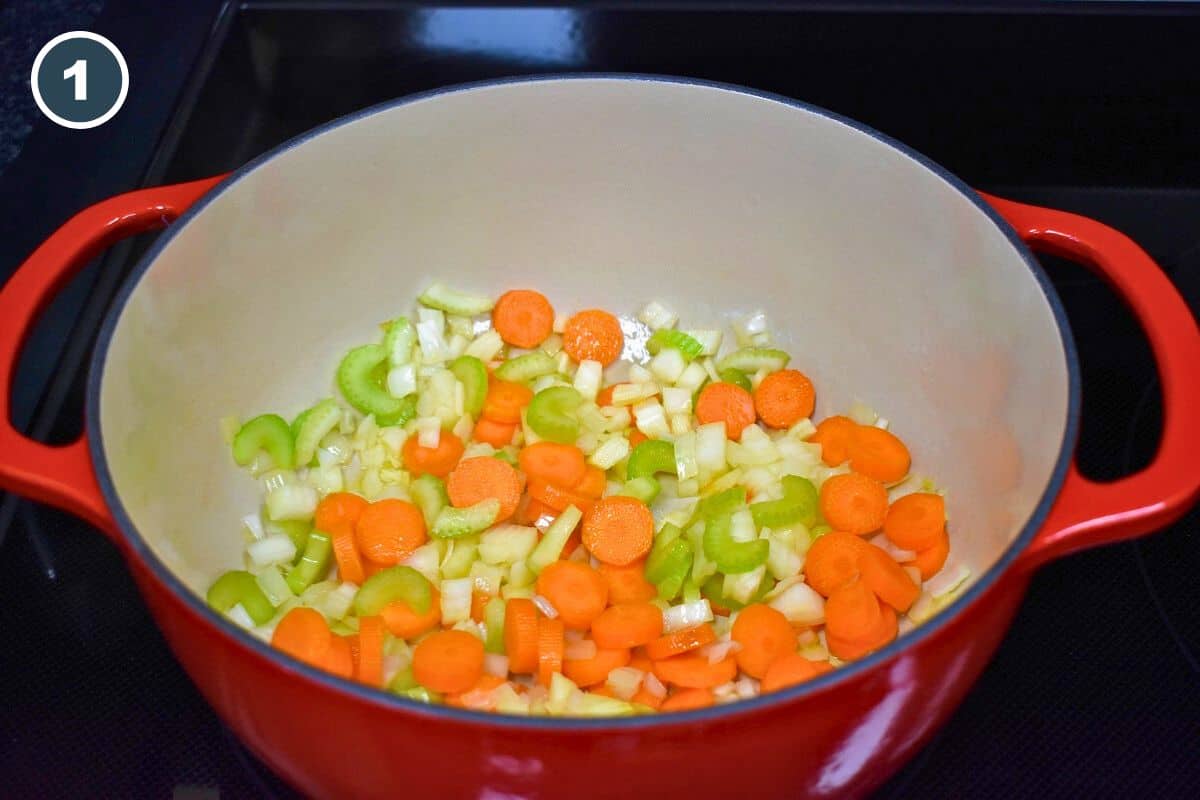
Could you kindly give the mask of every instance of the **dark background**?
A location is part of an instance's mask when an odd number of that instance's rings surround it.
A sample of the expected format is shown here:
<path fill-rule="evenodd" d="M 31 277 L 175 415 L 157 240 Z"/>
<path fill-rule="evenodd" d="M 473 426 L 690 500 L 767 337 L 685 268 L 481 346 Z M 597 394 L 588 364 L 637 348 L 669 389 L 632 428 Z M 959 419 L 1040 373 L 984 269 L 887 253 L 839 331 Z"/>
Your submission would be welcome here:
<path fill-rule="evenodd" d="M 1200 79 L 1200 9 L 1191 4 L 951 3 L 593 3 L 578 7 L 430 7 L 415 3 L 194 2 L 18 0 L 0 8 L 0 270 L 6 275 L 61 222 L 87 204 L 138 186 L 196 178 L 233 168 L 292 135 L 352 110 L 414 91 L 480 78 L 559 71 L 640 71 L 718 79 L 789 95 L 862 120 L 922 151 L 983 190 L 1088 214 L 1125 230 L 1151 252 L 1197 309 L 1200 305 Z M 951 723 L 878 797 L 1186 797 L 1200 785 L 1200 540 L 1196 512 L 1152 538 L 1080 554 L 1043 569 L 1000 652 Z M 3 796 L 288 796 L 288 790 L 248 755 L 199 698 L 159 637 L 114 549 L 88 527 L 58 512 L 8 498 L 0 508 L 0 771 Z M 1161 413 L 1155 372 L 1137 325 L 1101 282 L 1075 266 L 1046 262 L 1079 342 L 1084 392 L 1080 467 L 1095 478 L 1114 478 L 1146 463 L 1154 452 Z M 149 237 L 115 247 L 66 290 L 34 333 L 14 388 L 14 423 L 48 441 L 66 441 L 80 431 L 83 363 L 112 293 Z M 79 27 L 105 34 L 124 52 L 132 78 L 127 104 L 111 122 L 92 131 L 67 131 L 40 117 L 28 92 L 28 73 L 37 50 L 56 34 Z"/>

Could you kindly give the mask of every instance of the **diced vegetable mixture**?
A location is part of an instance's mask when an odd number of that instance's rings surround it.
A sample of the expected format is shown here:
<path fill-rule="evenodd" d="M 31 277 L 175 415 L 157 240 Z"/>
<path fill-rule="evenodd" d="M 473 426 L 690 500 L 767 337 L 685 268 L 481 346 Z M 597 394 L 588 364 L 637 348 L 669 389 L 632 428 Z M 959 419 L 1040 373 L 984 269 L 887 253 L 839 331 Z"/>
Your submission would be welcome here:
<path fill-rule="evenodd" d="M 962 588 L 969 572 L 951 562 L 944 501 L 931 482 L 913 476 L 909 448 L 865 405 L 813 424 L 815 386 L 772 342 L 765 315 L 755 312 L 734 326 L 732 342 L 718 329 L 683 329 L 673 311 L 654 301 L 631 319 L 593 308 L 561 316 L 537 290 L 512 290 L 493 300 L 434 285 L 420 296 L 416 315 L 386 322 L 377 341 L 350 349 L 335 370 L 338 392 L 287 420 L 275 414 L 223 422 L 235 462 L 260 481 L 264 505 L 244 518 L 246 569 L 225 573 L 208 589 L 208 604 L 286 653 L 323 670 L 424 702 L 523 715 L 595 716 L 677 711 L 727 703 L 801 683 L 890 643 L 902 628 L 924 621 Z"/>

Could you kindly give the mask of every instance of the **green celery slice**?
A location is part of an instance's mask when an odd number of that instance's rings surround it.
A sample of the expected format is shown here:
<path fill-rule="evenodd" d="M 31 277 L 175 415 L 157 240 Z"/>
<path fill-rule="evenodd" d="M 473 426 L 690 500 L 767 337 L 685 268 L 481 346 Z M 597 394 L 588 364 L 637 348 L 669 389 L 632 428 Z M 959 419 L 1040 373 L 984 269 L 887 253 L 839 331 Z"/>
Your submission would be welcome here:
<path fill-rule="evenodd" d="M 355 596 L 354 603 L 355 613 L 360 616 L 368 616 L 378 614 L 389 602 L 402 601 L 418 614 L 423 614 L 428 611 L 432 601 L 432 590 L 430 582 L 418 571 L 409 566 L 399 565 L 378 572 L 366 579 Z"/>
<path fill-rule="evenodd" d="M 580 424 L 574 413 L 583 401 L 582 395 L 573 387 L 555 386 L 543 390 L 535 395 L 527 408 L 526 417 L 528 424 L 538 436 L 548 440 L 564 444 L 573 444 L 579 436 Z"/>
<path fill-rule="evenodd" d="M 295 461 L 297 465 L 311 465 L 321 440 L 337 426 L 341 419 L 342 410 L 334 399 L 330 398 L 318 403 L 300 414 L 292 423 L 292 428 L 295 439 Z"/>
<path fill-rule="evenodd" d="M 473 316 L 490 311 L 494 305 L 494 301 L 488 297 L 468 293 L 457 290 L 440 283 L 434 283 L 423 292 L 418 298 L 418 302 L 425 306 L 460 316 Z"/>
<path fill-rule="evenodd" d="M 239 603 L 256 625 L 261 625 L 272 619 L 275 613 L 275 609 L 258 583 L 254 575 L 244 570 L 234 570 L 221 575 L 210 587 L 206 595 L 206 601 L 213 608 L 222 613 L 227 613 Z"/>
<path fill-rule="evenodd" d="M 722 382 L 730 383 L 738 386 L 748 392 L 752 391 L 752 384 L 748 376 L 741 370 L 731 367 L 719 370 L 718 375 Z"/>
<path fill-rule="evenodd" d="M 428 473 L 423 474 L 412 480 L 409 489 L 413 501 L 423 513 L 427 528 L 432 529 L 442 509 L 449 505 L 449 500 L 445 484 L 440 478 Z"/>
<path fill-rule="evenodd" d="M 305 549 L 299 561 L 288 571 L 287 580 L 289 587 L 296 595 L 300 595 L 306 588 L 327 572 L 332 554 L 332 543 L 329 535 L 321 531 L 313 530 L 308 535 Z"/>
<path fill-rule="evenodd" d="M 746 490 L 744 486 L 736 486 L 707 497 L 700 501 L 697 508 L 697 514 L 702 517 L 710 519 L 722 516 L 728 516 L 741 509 L 746 504 Z"/>
<path fill-rule="evenodd" d="M 582 512 L 573 505 L 569 505 L 564 511 L 559 514 L 546 530 L 539 542 L 526 560 L 526 564 L 531 572 L 538 574 L 547 566 L 558 559 L 569 537 L 578 525 L 582 518 Z"/>
<path fill-rule="evenodd" d="M 627 481 L 617 495 L 632 497 L 648 505 L 654 501 L 661 489 L 659 482 L 655 478 L 648 476 L 640 476 Z"/>
<path fill-rule="evenodd" d="M 445 507 L 440 510 L 430 533 L 432 537 L 448 539 L 473 535 L 485 530 L 495 522 L 500 510 L 500 501 L 494 498 L 489 498 L 464 508 Z"/>
<path fill-rule="evenodd" d="M 373 414 L 377 422 L 384 426 L 402 424 L 415 416 L 416 404 L 415 394 L 402 399 L 391 396 L 383 385 L 388 354 L 382 345 L 368 344 L 353 349 L 344 356 L 337 369 L 337 380 L 340 391 L 349 403 L 362 414 Z"/>
<path fill-rule="evenodd" d="M 276 468 L 291 469 L 294 463 L 294 445 L 290 426 L 283 418 L 275 414 L 264 414 L 250 420 L 240 427 L 232 443 L 233 456 L 236 463 L 241 466 L 247 466 L 261 450 L 267 452 Z"/>
<path fill-rule="evenodd" d="M 658 473 L 676 474 L 675 453 L 673 444 L 669 441 L 654 439 L 647 439 L 636 446 L 629 457 L 626 471 L 627 477 L 631 480 L 637 478 L 652 476 Z"/>
<path fill-rule="evenodd" d="M 485 365 L 481 360 L 472 356 L 463 355 L 451 362 L 448 368 L 462 384 L 464 388 L 464 410 L 473 417 L 478 417 L 483 409 L 488 387 L 488 377 Z"/>
<path fill-rule="evenodd" d="M 496 377 L 502 380 L 513 382 L 524 383 L 542 376 L 554 373 L 557 369 L 557 362 L 553 357 L 542 351 L 536 351 L 503 361 L 495 370 Z"/>
<path fill-rule="evenodd" d="M 650 354 L 655 355 L 665 348 L 673 348 L 679 351 L 686 361 L 690 362 L 703 353 L 704 348 L 702 343 L 688 334 L 678 330 L 664 328 L 654 332 L 647 342 L 647 349 Z"/>
<path fill-rule="evenodd" d="M 492 597 L 485 606 L 484 615 L 484 622 L 486 630 L 485 650 L 490 653 L 505 654 L 504 629 L 506 602 L 500 597 Z"/>
<path fill-rule="evenodd" d="M 747 347 L 731 352 L 717 363 L 718 370 L 733 368 L 747 374 L 753 374 L 762 368 L 772 372 L 783 369 L 790 360 L 790 355 L 784 351 L 772 348 Z"/>
<path fill-rule="evenodd" d="M 704 554 L 715 563 L 719 571 L 728 574 L 736 574 L 750 571 L 765 563 L 769 554 L 769 542 L 763 538 L 745 542 L 737 542 L 731 537 L 731 516 L 720 516 L 708 520 L 703 537 Z"/>
<path fill-rule="evenodd" d="M 413 349 L 417 341 L 416 329 L 408 318 L 401 316 L 389 323 L 383 342 L 383 346 L 391 365 L 399 365 L 411 363 Z"/>
<path fill-rule="evenodd" d="M 756 527 L 780 528 L 799 523 L 809 527 L 816 523 L 818 506 L 818 491 L 812 482 L 800 476 L 786 475 L 782 480 L 784 499 L 754 503 L 749 506 Z"/>

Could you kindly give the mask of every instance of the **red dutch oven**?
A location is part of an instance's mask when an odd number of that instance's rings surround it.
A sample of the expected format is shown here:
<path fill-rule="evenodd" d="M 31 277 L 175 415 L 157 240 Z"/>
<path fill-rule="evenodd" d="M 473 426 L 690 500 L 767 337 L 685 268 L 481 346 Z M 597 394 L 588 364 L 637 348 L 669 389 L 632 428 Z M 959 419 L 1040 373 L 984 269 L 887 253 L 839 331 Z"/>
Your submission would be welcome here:
<path fill-rule="evenodd" d="M 316 796 L 561 797 L 818 797 L 862 795 L 900 767 L 951 714 L 999 644 L 1036 566 L 1075 550 L 1143 535 L 1178 518 L 1195 499 L 1200 479 L 1194 452 L 1200 441 L 1200 334 L 1189 310 L 1160 269 L 1128 237 L 1087 218 L 977 194 L 943 169 L 865 126 L 781 97 L 700 82 L 636 76 L 577 76 L 501 82 L 442 90 L 370 109 L 302 136 L 227 176 L 126 193 L 79 212 L 32 254 L 0 292 L 0 358 L 7 384 L 0 396 L 1 487 L 89 520 L 118 547 L 175 654 L 206 698 L 253 752 L 305 794 Z M 238 519 L 255 501 L 253 482 L 233 467 L 216 427 L 223 415 L 297 410 L 329 392 L 330 364 L 375 323 L 393 314 L 434 277 L 479 292 L 534 285 L 565 309 L 598 305 L 627 312 L 656 297 L 700 320 L 761 306 L 820 392 L 818 414 L 835 413 L 860 396 L 885 412 L 913 447 L 917 466 L 947 489 L 954 559 L 972 570 L 971 584 L 949 607 L 877 653 L 798 687 L 731 705 L 677 714 L 606 720 L 530 719 L 427 706 L 327 675 L 283 655 L 204 605 L 206 583 L 241 559 Z M 1147 333 L 1161 378 L 1165 418 L 1160 451 L 1144 471 L 1112 483 L 1094 484 L 1071 465 L 1079 410 L 1078 367 L 1062 308 L 1030 249 L 1079 261 L 1099 272 L 1128 303 Z M 85 438 L 54 448 L 24 438 L 9 423 L 8 400 L 18 351 L 38 311 L 85 262 L 122 237 L 170 225 L 127 282 L 105 323 L 90 369 Z"/>

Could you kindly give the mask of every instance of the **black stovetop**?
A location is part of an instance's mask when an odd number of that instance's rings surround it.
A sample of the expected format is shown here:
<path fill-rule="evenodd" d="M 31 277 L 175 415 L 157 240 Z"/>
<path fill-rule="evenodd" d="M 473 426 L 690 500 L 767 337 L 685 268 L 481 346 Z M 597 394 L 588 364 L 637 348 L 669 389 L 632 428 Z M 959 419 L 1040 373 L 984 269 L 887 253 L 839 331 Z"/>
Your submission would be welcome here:
<path fill-rule="evenodd" d="M 406 3 L 335 4 L 295 2 L 191 3 L 189 17 L 166 15 L 156 4 L 112 1 L 72 4 L 125 50 L 134 79 L 124 138 L 98 132 L 78 174 L 49 162 L 64 134 L 38 123 L 0 186 L 34 186 L 44 197 L 41 217 L 6 193 L 6 272 L 66 214 L 104 192 L 209 175 L 232 168 L 294 134 L 362 106 L 431 87 L 498 76 L 559 71 L 635 71 L 704 77 L 780 92 L 856 117 L 914 146 L 975 185 L 1002 195 L 1086 213 L 1120 228 L 1143 244 L 1200 310 L 1200 162 L 1193 147 L 1200 128 L 1200 17 L 1191 8 L 1082 4 L 989 3 L 987 12 L 955 13 L 944 3 L 905 3 L 903 12 L 858 2 L 853 13 L 826 3 L 732 9 L 732 4 L 598 3 L 582 9 L 429 7 Z M 1142 541 L 1083 553 L 1042 569 L 1001 650 L 951 722 L 877 797 L 1185 797 L 1200 784 L 1200 517 L 1196 511 L 1169 529 Z M 10 499 L 11 525 L 0 534 L 0 770 L 5 796 L 291 797 L 291 791 L 250 756 L 205 705 L 165 647 L 113 547 L 85 525 L 59 512 Z M 1156 376 L 1138 326 L 1101 282 L 1072 264 L 1047 263 L 1079 343 L 1084 394 L 1079 466 L 1094 478 L 1114 478 L 1146 463 L 1154 451 L 1161 412 Z M 146 244 L 141 240 L 110 253 L 49 316 L 19 378 L 17 420 L 51 441 L 65 441 L 80 428 L 82 361 L 115 284 Z"/>

